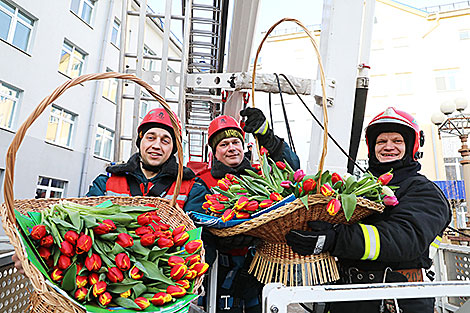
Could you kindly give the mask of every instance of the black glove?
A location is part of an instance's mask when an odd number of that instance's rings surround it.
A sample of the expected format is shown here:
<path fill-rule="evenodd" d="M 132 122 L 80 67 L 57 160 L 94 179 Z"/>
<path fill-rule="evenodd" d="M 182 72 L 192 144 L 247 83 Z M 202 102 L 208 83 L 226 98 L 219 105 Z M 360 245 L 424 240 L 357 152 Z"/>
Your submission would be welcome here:
<path fill-rule="evenodd" d="M 303 255 L 319 254 L 325 252 L 330 251 L 334 248 L 336 233 L 332 224 L 322 221 L 312 221 L 307 224 L 313 231 L 292 230 L 285 236 L 287 243 L 291 247 L 294 252 Z"/>
<path fill-rule="evenodd" d="M 238 249 L 252 246 L 257 245 L 260 241 L 260 239 L 252 236 L 246 235 L 244 235 L 240 234 L 242 235 L 237 235 L 225 237 L 217 237 L 216 244 L 216 248 L 221 252 L 226 252 L 233 249 Z"/>
<path fill-rule="evenodd" d="M 253 133 L 258 139 L 260 145 L 265 147 L 269 152 L 272 159 L 276 161 L 280 160 L 282 155 L 283 145 L 283 139 L 275 136 L 272 130 L 269 126 L 268 122 L 262 111 L 256 108 L 247 108 L 239 112 L 241 116 L 248 117 L 243 128 L 244 132 Z"/>

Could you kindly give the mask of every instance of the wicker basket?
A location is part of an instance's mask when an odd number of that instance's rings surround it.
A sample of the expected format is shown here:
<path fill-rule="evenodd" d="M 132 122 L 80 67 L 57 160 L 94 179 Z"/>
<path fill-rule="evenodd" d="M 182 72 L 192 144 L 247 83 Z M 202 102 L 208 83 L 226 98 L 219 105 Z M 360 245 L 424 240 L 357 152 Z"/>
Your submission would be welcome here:
<path fill-rule="evenodd" d="M 70 301 L 48 285 L 42 273 L 30 263 L 25 253 L 18 230 L 18 225 L 15 218 L 14 209 L 22 213 L 30 211 L 39 211 L 64 199 L 38 199 L 14 200 L 13 189 L 14 170 L 16 154 L 27 130 L 46 108 L 69 88 L 87 81 L 98 80 L 112 78 L 130 80 L 144 87 L 163 107 L 168 112 L 175 130 L 179 128 L 175 118 L 165 100 L 153 90 L 151 86 L 133 75 L 109 72 L 105 73 L 84 75 L 68 81 L 59 87 L 49 96 L 44 99 L 21 126 L 18 130 L 8 150 L 6 162 L 4 193 L 5 202 L 1 207 L 1 211 L 3 226 L 12 243 L 25 271 L 26 276 L 31 280 L 35 292 L 31 297 L 31 312 L 40 312 L 81 313 L 85 311 Z M 163 221 L 174 228 L 181 224 L 185 225 L 188 230 L 196 228 L 192 221 L 176 203 L 176 198 L 181 187 L 183 167 L 183 157 L 181 141 L 177 135 L 176 142 L 178 153 L 179 170 L 176 182 L 175 192 L 171 200 L 152 197 L 116 197 L 112 196 L 79 198 L 68 198 L 64 200 L 86 205 L 95 205 L 110 199 L 114 204 L 125 205 L 142 206 L 148 204 L 154 204 L 159 210 L 159 215 Z M 199 277 L 195 282 L 194 291 L 201 286 L 203 277 Z M 204 249 L 201 254 L 204 256 Z"/>
<path fill-rule="evenodd" d="M 241 234 L 251 235 L 263 239 L 262 243 L 257 247 L 257 251 L 250 268 L 250 273 L 254 274 L 258 280 L 264 283 L 277 282 L 292 286 L 322 284 L 338 280 L 339 276 L 335 260 L 329 253 L 325 253 L 309 256 L 302 256 L 293 252 L 291 248 L 286 244 L 285 235 L 292 229 L 308 230 L 307 221 L 320 220 L 336 224 L 349 224 L 354 223 L 375 212 L 383 212 L 383 205 L 359 197 L 357 206 L 351 219 L 347 222 L 342 210 L 334 216 L 329 215 L 326 210 L 326 205 L 332 199 L 319 194 L 308 196 L 308 209 L 299 198 L 281 207 L 235 226 L 221 229 L 210 228 L 210 231 L 216 235 L 223 237 Z M 252 80 L 256 75 L 256 66 L 259 54 L 264 42 L 277 25 L 287 21 L 294 22 L 304 30 L 309 37 L 315 49 L 319 66 L 322 90 L 323 125 L 324 129 L 323 138 L 323 148 L 319 166 L 320 174 L 323 170 L 327 151 L 328 131 L 328 121 L 325 86 L 325 78 L 319 50 L 311 33 L 297 20 L 285 17 L 273 25 L 268 31 L 258 47 L 253 67 Z M 254 108 L 255 91 L 255 85 L 252 81 L 252 99 Z"/>

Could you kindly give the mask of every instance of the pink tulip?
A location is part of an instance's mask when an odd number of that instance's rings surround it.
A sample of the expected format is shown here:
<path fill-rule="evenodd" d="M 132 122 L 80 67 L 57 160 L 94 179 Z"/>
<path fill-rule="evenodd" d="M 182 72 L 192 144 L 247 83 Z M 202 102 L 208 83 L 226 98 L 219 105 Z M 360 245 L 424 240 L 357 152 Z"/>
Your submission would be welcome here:
<path fill-rule="evenodd" d="M 304 178 L 306 174 L 305 174 L 303 170 L 299 169 L 294 173 L 294 181 L 299 182 Z"/>
<path fill-rule="evenodd" d="M 383 200 L 383 203 L 387 206 L 396 206 L 399 202 L 395 196 L 385 196 Z"/>

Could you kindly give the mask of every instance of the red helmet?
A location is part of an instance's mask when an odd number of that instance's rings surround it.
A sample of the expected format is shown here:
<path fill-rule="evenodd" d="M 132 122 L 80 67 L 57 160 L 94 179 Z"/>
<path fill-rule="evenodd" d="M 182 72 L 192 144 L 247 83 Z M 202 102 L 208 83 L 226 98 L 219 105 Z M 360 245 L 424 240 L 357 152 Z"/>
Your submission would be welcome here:
<path fill-rule="evenodd" d="M 412 155 L 416 161 L 420 156 L 418 152 L 420 146 L 423 146 L 424 142 L 424 135 L 422 131 L 420 131 L 419 127 L 414 117 L 406 112 L 390 107 L 383 112 L 374 117 L 371 121 L 366 128 L 366 143 L 369 148 L 369 138 L 371 129 L 375 128 L 374 125 L 379 126 L 379 124 L 397 124 L 402 125 L 410 129 L 414 134 L 414 139 Z M 378 130 L 380 131 L 380 127 Z"/>
<path fill-rule="evenodd" d="M 173 126 L 170 117 L 165 109 L 161 108 L 157 108 L 152 110 L 147 113 L 138 127 L 137 132 L 139 134 L 142 128 L 145 124 L 152 123 L 156 123 L 164 125 L 170 128 L 171 129 L 173 129 Z M 180 138 L 182 134 L 181 129 L 181 123 L 177 116 L 172 112 L 178 124 L 179 128 L 179 132 Z"/>
<path fill-rule="evenodd" d="M 222 115 L 217 117 L 210 123 L 208 131 L 208 142 L 211 142 L 211 138 L 213 135 L 221 130 L 230 128 L 238 130 L 242 135 L 244 138 L 245 134 L 245 133 L 242 129 L 239 124 L 233 117 L 226 115 Z"/>

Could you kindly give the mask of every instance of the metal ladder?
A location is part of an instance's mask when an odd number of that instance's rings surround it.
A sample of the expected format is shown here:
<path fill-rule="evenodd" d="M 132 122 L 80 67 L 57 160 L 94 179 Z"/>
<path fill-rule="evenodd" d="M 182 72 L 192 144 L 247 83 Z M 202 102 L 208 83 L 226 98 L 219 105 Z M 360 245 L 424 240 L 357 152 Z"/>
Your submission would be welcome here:
<path fill-rule="evenodd" d="M 191 19 L 191 28 L 189 34 L 189 44 L 188 63 L 187 67 L 188 73 L 219 73 L 223 71 L 227 17 L 228 9 L 228 0 L 192 0 Z M 221 111 L 218 98 L 220 90 L 204 87 L 198 88 L 191 88 L 186 91 L 185 112 L 185 124 L 189 137 L 189 161 L 206 161 L 207 154 L 206 153 L 207 129 L 209 124 Z"/>

